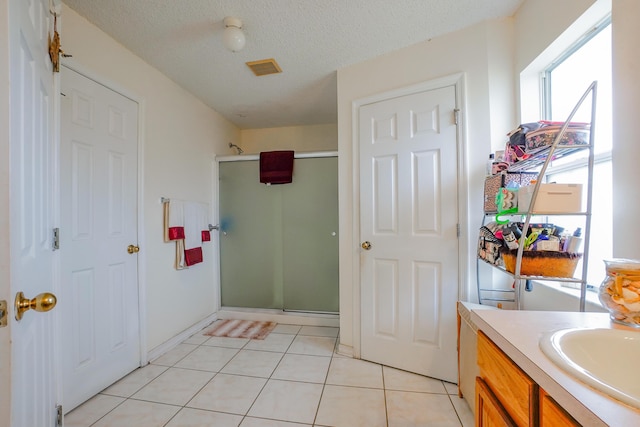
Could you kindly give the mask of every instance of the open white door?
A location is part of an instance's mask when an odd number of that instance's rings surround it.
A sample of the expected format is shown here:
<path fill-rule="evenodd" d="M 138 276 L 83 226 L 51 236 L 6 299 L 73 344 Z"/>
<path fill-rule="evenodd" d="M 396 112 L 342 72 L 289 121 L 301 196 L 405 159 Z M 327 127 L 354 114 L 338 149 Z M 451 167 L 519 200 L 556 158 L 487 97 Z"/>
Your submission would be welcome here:
<path fill-rule="evenodd" d="M 362 251 L 361 264 L 361 358 L 455 383 L 457 375 L 456 354 L 456 303 L 458 295 L 457 178 L 457 128 L 454 117 L 456 97 L 454 85 L 362 105 L 359 110 L 360 184 L 360 211 Z"/>
<path fill-rule="evenodd" d="M 10 149 L 11 168 L 10 223 L 9 232 L 11 260 L 10 288 L 12 297 L 21 291 L 30 300 L 43 293 L 52 291 L 54 283 L 53 221 L 54 215 L 53 200 L 55 188 L 54 170 L 53 106 L 54 102 L 52 66 L 48 56 L 48 35 L 53 23 L 48 0 L 10 0 L 9 5 L 11 93 Z M 11 308 L 13 301 L 8 301 L 11 333 L 11 427 L 56 425 L 57 388 L 55 371 L 54 332 L 54 313 L 28 310 L 18 322 Z"/>
<path fill-rule="evenodd" d="M 64 66 L 61 70 L 61 132 L 60 153 L 61 175 L 60 181 L 61 203 L 60 251 L 61 255 L 61 304 L 62 382 L 65 413 L 69 411 L 140 366 L 140 342 L 138 297 L 137 188 L 138 103 Z"/>

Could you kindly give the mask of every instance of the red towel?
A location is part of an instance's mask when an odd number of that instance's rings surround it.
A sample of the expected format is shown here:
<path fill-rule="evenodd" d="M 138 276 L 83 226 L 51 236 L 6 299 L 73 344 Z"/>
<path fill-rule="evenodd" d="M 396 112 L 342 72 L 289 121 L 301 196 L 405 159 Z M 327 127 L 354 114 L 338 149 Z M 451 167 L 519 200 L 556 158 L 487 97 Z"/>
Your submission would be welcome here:
<path fill-rule="evenodd" d="M 206 220 L 208 208 L 205 204 L 194 202 L 184 202 L 184 221 L 185 229 L 184 252 L 185 265 L 188 267 L 203 262 L 202 242 L 204 235 L 203 231 L 207 229 Z"/>
<path fill-rule="evenodd" d="M 269 152 L 260 152 L 260 182 L 268 184 L 283 184 L 292 182 L 294 155 L 294 151 L 273 151 Z"/>
<path fill-rule="evenodd" d="M 176 249 L 175 268 L 179 270 L 184 269 L 192 265 L 203 262 L 202 242 L 210 241 L 211 240 L 207 217 L 208 209 L 208 205 L 194 202 L 186 202 L 175 200 L 169 202 L 164 202 L 164 238 L 165 242 L 176 241 Z"/>
<path fill-rule="evenodd" d="M 196 247 L 189 249 L 185 249 L 184 253 L 186 266 L 190 266 L 199 263 L 203 262 L 203 258 L 202 247 Z"/>

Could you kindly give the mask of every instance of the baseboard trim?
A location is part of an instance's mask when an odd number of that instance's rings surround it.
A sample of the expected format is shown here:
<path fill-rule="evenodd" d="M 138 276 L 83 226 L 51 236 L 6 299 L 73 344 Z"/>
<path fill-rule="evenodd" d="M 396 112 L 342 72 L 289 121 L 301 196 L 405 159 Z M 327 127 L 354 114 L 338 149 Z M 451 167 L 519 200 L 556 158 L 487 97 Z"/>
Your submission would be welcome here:
<path fill-rule="evenodd" d="M 253 309 L 229 307 L 225 307 L 220 309 L 217 314 L 219 319 L 236 319 L 260 321 L 269 321 L 284 324 L 293 324 L 307 326 L 320 326 L 339 327 L 339 314 L 310 313 L 288 312 L 276 309 Z"/>
<path fill-rule="evenodd" d="M 338 346 L 337 353 L 343 356 L 354 358 L 354 350 L 352 346 L 345 345 L 343 344 L 339 344 Z"/>
<path fill-rule="evenodd" d="M 156 347 L 147 353 L 147 360 L 150 362 L 160 357 L 197 332 L 201 330 L 219 318 L 218 313 L 214 313 L 197 323 L 160 345 Z"/>

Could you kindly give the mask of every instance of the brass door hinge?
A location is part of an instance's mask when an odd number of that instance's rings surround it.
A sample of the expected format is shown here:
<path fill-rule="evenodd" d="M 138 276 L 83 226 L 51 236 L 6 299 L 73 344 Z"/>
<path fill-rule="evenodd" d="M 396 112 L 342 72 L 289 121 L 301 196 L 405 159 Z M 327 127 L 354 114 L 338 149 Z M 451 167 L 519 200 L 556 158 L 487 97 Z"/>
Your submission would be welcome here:
<path fill-rule="evenodd" d="M 52 248 L 54 251 L 59 249 L 60 247 L 60 241 L 59 228 L 54 228 L 53 231 L 53 233 Z"/>
<path fill-rule="evenodd" d="M 62 427 L 63 423 L 63 414 L 62 405 L 57 405 L 56 408 L 56 427 Z"/>
<path fill-rule="evenodd" d="M 7 301 L 5 300 L 0 300 L 0 327 L 6 327 L 7 325 L 8 312 L 7 309 Z"/>

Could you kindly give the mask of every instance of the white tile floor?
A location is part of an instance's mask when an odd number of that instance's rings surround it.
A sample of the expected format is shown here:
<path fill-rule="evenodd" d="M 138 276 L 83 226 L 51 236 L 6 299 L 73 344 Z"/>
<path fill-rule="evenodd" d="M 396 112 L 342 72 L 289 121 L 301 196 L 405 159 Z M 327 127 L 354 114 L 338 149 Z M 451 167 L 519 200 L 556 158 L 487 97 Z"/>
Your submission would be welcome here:
<path fill-rule="evenodd" d="M 473 426 L 473 416 L 466 402 L 458 397 L 456 385 L 367 362 L 348 358 L 334 353 L 339 328 L 280 325 L 264 340 L 255 340 L 208 337 L 199 332 L 150 364 L 135 371 L 65 416 L 65 427 L 153 427 L 157 426 L 178 427 L 289 427 L 312 426 L 361 427 Z"/>

